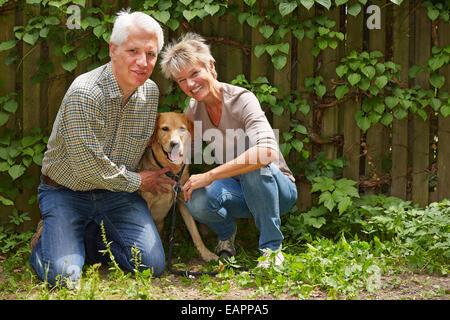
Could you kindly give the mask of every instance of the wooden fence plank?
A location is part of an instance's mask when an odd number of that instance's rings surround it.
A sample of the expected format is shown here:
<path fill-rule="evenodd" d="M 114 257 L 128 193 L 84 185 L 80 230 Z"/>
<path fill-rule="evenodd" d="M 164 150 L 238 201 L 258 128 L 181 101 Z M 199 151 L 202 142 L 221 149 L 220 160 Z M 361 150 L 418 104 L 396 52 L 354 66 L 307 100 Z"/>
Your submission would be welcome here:
<path fill-rule="evenodd" d="M 355 112 L 361 108 L 361 101 L 357 99 L 352 99 L 342 104 L 340 111 L 345 116 L 342 116 L 344 141 L 343 148 L 343 156 L 349 164 L 344 168 L 343 173 L 344 177 L 355 181 L 359 181 L 360 167 L 360 147 L 361 131 L 357 125 L 354 116 Z M 364 16 L 361 14 L 354 17 L 347 14 L 346 35 L 346 50 L 345 55 L 349 54 L 353 49 L 360 53 L 364 45 L 363 44 Z M 348 3 L 349 6 L 359 2 L 355 0 Z"/>
<path fill-rule="evenodd" d="M 320 73 L 323 77 L 325 86 L 327 90 L 327 94 L 334 95 L 334 90 L 331 89 L 335 86 L 331 82 L 331 80 L 336 78 L 336 74 L 335 70 L 340 60 L 340 55 L 338 49 L 327 48 L 319 54 L 322 58 L 322 68 Z M 337 106 L 324 110 L 321 125 L 321 135 L 327 137 L 333 136 L 337 134 L 339 126 L 339 111 Z M 340 8 L 336 8 L 325 12 L 327 18 L 336 22 L 335 28 L 329 28 L 335 31 L 339 31 L 340 17 Z M 338 150 L 335 144 L 326 144 L 322 146 L 322 150 L 328 154 L 328 159 L 336 159 Z"/>
<path fill-rule="evenodd" d="M 296 86 L 301 93 L 301 98 L 306 99 L 309 103 L 311 105 L 312 100 L 308 91 L 304 86 L 304 82 L 307 77 L 313 77 L 315 69 L 315 59 L 311 52 L 314 45 L 314 41 L 305 36 L 301 41 L 298 41 L 297 48 L 297 73 Z M 311 185 L 307 179 L 303 177 L 301 180 L 297 179 L 297 187 L 298 193 L 297 206 L 300 211 L 306 211 L 312 206 L 312 199 L 310 191 Z M 311 109 L 309 113 L 305 116 L 302 112 L 298 111 L 295 117 L 298 119 L 309 128 L 313 129 L 313 110 Z M 299 17 L 302 21 L 314 17 L 315 13 L 315 9 L 306 10 L 306 8 L 301 7 L 299 11 Z M 312 149 L 311 145 L 305 145 L 306 148 L 310 154 L 310 159 L 312 159 Z M 303 171 L 300 176 L 305 173 Z"/>
<path fill-rule="evenodd" d="M 392 126 L 392 154 L 391 185 L 391 195 L 407 200 L 407 180 L 408 158 L 408 119 L 399 120 L 394 118 Z M 393 61 L 401 65 L 402 69 L 399 74 L 401 82 L 408 84 L 409 52 L 409 41 L 410 37 L 409 22 L 409 2 L 405 1 L 399 6 L 394 6 L 393 11 Z"/>
<path fill-rule="evenodd" d="M 439 113 L 438 124 L 438 144 L 437 173 L 438 185 L 437 189 L 438 197 L 438 201 L 446 198 L 450 198 L 450 186 L 449 188 L 450 175 L 450 116 L 444 117 Z M 450 24 L 448 23 L 441 22 L 438 26 L 439 43 L 439 47 L 443 48 L 450 45 Z M 450 93 L 450 65 L 442 68 L 440 72 L 445 78 L 445 85 L 439 90 Z"/>
<path fill-rule="evenodd" d="M 366 134 L 367 152 L 365 166 L 365 174 L 367 178 L 378 179 L 382 174 L 382 164 L 384 160 L 389 158 L 389 133 L 387 128 L 383 124 L 379 123 L 372 123 Z M 386 37 L 387 27 L 386 22 L 387 10 L 384 5 L 385 1 L 374 1 L 371 3 L 380 6 L 381 20 L 381 29 L 373 29 L 369 30 L 369 51 L 379 51 L 385 54 L 386 42 Z M 369 192 L 374 192 L 377 190 L 369 190 Z M 380 90 L 380 94 L 384 91 Z"/>
<path fill-rule="evenodd" d="M 418 203 L 421 206 L 428 204 L 429 190 L 429 178 L 428 174 L 429 164 L 429 139 L 430 135 L 429 114 L 425 122 L 418 114 L 413 114 L 413 143 L 412 147 L 413 157 L 412 182 L 412 199 L 414 203 Z M 420 7 L 414 11 L 415 17 L 414 51 L 415 55 L 414 65 L 426 66 L 427 60 L 430 56 L 431 46 L 431 24 L 427 14 L 427 9 Z M 429 75 L 422 73 L 415 79 L 415 84 L 422 86 L 424 88 L 429 88 Z"/>

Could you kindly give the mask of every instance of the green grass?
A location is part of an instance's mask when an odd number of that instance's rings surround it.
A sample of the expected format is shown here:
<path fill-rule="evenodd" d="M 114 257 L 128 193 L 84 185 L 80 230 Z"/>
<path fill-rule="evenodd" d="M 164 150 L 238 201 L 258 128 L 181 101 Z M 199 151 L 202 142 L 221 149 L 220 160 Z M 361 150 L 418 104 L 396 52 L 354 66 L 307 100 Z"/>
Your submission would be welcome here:
<path fill-rule="evenodd" d="M 189 299 L 219 299 L 235 297 L 240 299 L 262 297 L 309 299 L 318 292 L 328 299 L 352 299 L 367 295 L 375 294 L 390 284 L 382 283 L 382 277 L 397 276 L 412 272 L 431 274 L 444 277 L 448 274 L 450 249 L 449 220 L 449 201 L 432 204 L 425 208 L 419 208 L 397 199 L 378 196 L 370 196 L 359 199 L 343 214 L 321 211 L 321 215 L 308 215 L 294 210 L 283 218 L 285 238 L 283 251 L 286 259 L 282 266 L 265 269 L 255 269 L 259 256 L 257 245 L 257 232 L 251 220 L 239 221 L 236 243 L 238 254 L 234 259 L 218 262 L 202 263 L 181 221 L 177 225 L 173 261 L 176 268 L 206 271 L 222 270 L 216 277 L 205 275 L 198 277 L 175 277 L 167 272 L 155 279 L 150 272 L 124 272 L 113 262 L 108 266 L 93 264 L 85 266 L 78 288 L 72 290 L 62 286 L 53 288 L 38 279 L 28 263 L 29 251 L 28 245 L 31 232 L 16 234 L 2 234 L 0 246 L 4 250 L 0 255 L 0 299 L 61 299 L 65 300 L 134 299 Z M 213 249 L 216 241 L 213 234 L 206 238 L 207 247 Z M 238 265 L 245 267 L 250 271 L 243 271 L 224 267 Z M 139 252 L 133 251 L 136 269 L 140 262 Z M 448 295 L 448 289 L 442 288 L 435 294 Z M 325 219 L 318 224 L 313 217 Z M 110 250 L 104 252 L 110 256 Z M 4 243 L 11 244 L 5 248 Z"/>

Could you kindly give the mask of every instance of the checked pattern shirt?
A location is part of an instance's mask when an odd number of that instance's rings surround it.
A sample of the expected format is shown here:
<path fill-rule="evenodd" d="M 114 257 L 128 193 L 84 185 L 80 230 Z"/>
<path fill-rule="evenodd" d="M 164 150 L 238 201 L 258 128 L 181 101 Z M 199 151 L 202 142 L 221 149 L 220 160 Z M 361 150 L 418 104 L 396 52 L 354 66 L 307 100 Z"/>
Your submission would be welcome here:
<path fill-rule="evenodd" d="M 159 92 L 157 85 L 149 79 L 132 94 L 126 105 L 122 108 L 123 95 L 111 69 L 111 62 L 77 77 L 74 81 L 64 97 L 56 118 L 43 160 L 41 172 L 63 186 L 76 191 L 87 191 L 95 189 L 134 192 L 139 188 L 141 181 L 139 174 L 135 172 L 153 131 L 157 111 Z"/>

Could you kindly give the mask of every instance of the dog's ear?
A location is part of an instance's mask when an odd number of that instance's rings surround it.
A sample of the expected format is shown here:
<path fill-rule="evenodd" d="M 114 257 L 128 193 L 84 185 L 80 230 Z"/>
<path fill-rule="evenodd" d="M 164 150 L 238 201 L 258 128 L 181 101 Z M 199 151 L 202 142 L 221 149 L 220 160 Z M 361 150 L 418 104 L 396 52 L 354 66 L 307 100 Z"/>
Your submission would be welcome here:
<path fill-rule="evenodd" d="M 152 136 L 150 138 L 147 146 L 151 146 L 154 141 L 155 141 L 157 137 L 157 133 L 159 128 L 159 122 L 160 114 L 158 114 L 157 113 L 155 122 Z"/>
<path fill-rule="evenodd" d="M 186 117 L 187 123 L 187 127 L 190 134 L 191 140 L 192 142 L 194 139 L 194 123 Z"/>

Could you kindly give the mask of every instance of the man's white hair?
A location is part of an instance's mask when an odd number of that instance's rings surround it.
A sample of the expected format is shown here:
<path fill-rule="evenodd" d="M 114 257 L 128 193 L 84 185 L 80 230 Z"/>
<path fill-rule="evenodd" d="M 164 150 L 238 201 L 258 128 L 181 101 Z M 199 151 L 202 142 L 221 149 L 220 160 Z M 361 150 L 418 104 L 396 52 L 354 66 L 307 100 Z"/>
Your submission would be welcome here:
<path fill-rule="evenodd" d="M 123 9 L 117 13 L 112 32 L 110 39 L 111 42 L 118 46 L 119 46 L 128 39 L 128 27 L 134 25 L 156 35 L 158 40 L 158 53 L 160 52 L 164 44 L 164 36 L 163 31 L 161 27 L 157 21 L 149 15 L 142 12 L 136 12 L 130 13 L 130 8 L 126 9 Z"/>

